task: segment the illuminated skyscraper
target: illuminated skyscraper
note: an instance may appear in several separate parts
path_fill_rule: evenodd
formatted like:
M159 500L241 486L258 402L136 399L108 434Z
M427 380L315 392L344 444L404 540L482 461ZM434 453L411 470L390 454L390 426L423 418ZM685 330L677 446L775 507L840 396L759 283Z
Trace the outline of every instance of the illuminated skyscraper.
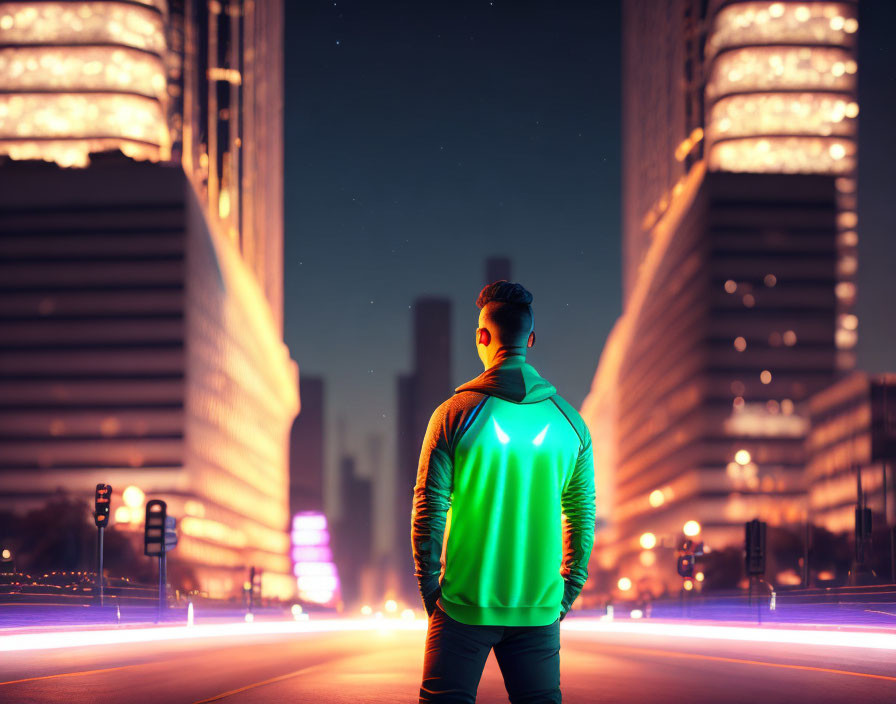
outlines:
M607 342L583 412L595 438L598 495L605 528L598 536L595 558L603 568L621 569L631 579L675 570L667 553L660 562L639 544L642 532L655 533L661 546L674 547L686 521L698 521L711 548L742 542L743 521L758 517L777 525L805 519L804 440L809 423L799 404L853 364L856 322L850 310L854 297L855 249L856 7L848 2L725 2L632 0L623 4L623 228L624 311Z
M287 597L295 591L288 551L288 435L298 406L296 366L282 341L282 3L274 0L207 2L154 0L93 2L0 2L0 155L0 245L4 254L0 285L0 502L22 508L40 503L58 487L86 496L100 480L114 485L115 521L124 529L139 527L141 506L123 507L116 498L127 485L138 486L147 497L166 499L182 533L176 555L192 564L200 589L216 596L238 593L250 564L264 570L264 592Z

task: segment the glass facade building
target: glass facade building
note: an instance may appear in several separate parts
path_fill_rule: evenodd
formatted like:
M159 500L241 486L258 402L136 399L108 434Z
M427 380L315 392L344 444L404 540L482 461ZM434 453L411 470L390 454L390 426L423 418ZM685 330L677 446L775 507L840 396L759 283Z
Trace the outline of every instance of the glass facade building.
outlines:
M282 340L283 199L282 186L282 2L213 2L148 0L144 1L0 2L0 23L5 41L0 53L0 245L3 253L0 293L0 502L21 511L44 502L58 487L85 498L101 480L119 491L134 485L147 498L165 498L182 534L175 554L192 568L196 588L217 597L239 593L250 565L263 571L263 593L289 598L296 591L289 553L289 431L298 409L297 368ZM117 512L119 530L140 530L141 506Z
M681 586L674 570L674 553L686 521L696 521L711 549L742 543L743 522L757 517L774 525L799 525L807 515L804 442L810 425L804 402L852 366L857 322L851 311L855 290L855 155L856 115L854 47L857 27L855 3L803 2L706 2L691 0L663 3L636 0L623 4L623 312L608 340L583 411L594 436L600 523L594 558L597 567L620 572L636 585L642 577L657 588ZM640 537L647 532L655 539L646 550Z

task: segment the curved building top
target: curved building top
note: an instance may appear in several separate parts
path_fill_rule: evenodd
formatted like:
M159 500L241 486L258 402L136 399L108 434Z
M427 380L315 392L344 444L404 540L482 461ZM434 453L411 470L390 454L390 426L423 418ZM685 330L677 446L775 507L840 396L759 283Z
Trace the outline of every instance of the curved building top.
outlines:
M714 13L706 43L705 133L707 159L709 170L763 172L849 174L855 169L857 119L855 42L858 28L856 4L845 2L747 2L726 3Z
M167 119L167 99L165 22L168 4L163 0L112 1L0 2L0 153L15 159L37 159L56 162L62 166L86 166L90 153L118 149L131 158L156 161L171 158Z

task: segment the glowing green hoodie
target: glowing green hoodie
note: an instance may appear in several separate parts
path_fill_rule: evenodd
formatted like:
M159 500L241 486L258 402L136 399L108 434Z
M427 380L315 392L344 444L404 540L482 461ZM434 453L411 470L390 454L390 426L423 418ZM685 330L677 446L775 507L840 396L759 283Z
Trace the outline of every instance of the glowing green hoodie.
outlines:
M548 625L567 612L585 584L595 525L595 496L592 444L588 428L576 410L520 355L511 355L461 387L433 413L423 443L415 489L412 519L412 542L417 576L424 601L441 588L440 605L451 618L466 624L521 626Z

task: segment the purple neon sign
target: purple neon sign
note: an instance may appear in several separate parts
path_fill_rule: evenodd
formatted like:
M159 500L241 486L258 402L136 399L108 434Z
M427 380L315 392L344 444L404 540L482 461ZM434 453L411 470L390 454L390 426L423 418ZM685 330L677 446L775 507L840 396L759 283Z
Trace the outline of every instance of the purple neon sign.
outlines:
M304 601L325 605L332 605L339 593L339 579L330 548L330 536L325 515L320 512L307 511L294 514L291 533L293 568L297 581L299 598Z

